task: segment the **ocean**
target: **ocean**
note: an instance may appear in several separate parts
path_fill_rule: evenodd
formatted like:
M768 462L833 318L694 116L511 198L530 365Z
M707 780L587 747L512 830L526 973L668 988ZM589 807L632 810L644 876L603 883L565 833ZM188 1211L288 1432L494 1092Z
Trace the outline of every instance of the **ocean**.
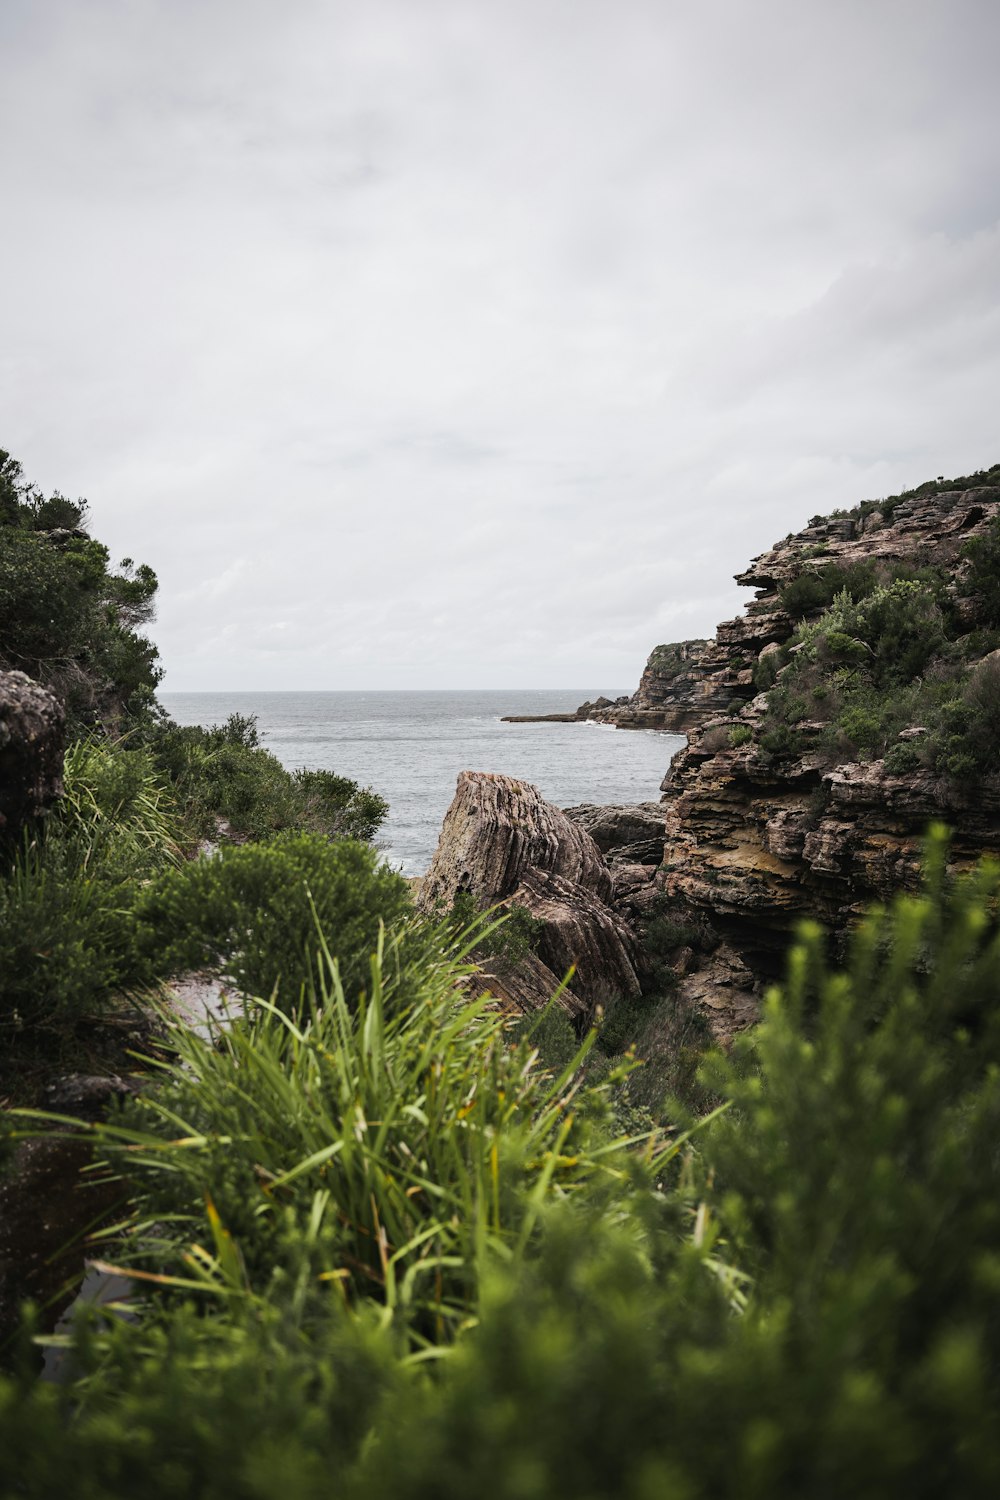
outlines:
M390 813L377 839L388 860L406 875L421 875L429 864L460 770L502 772L533 783L545 799L561 807L584 803L629 803L658 800L660 783L675 752L685 743L681 736L644 731L623 731L591 723L513 725L500 722L503 715L571 712L586 699L617 696L624 690L565 690L281 692L160 693L160 700L177 723L210 726L234 713L256 716L263 744L288 768L330 769L372 787L389 801Z

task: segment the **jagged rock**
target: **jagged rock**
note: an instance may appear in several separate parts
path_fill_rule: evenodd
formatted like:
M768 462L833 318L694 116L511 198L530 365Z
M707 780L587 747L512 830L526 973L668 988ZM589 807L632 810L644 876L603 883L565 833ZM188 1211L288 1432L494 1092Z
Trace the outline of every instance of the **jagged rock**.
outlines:
M62 705L52 693L20 671L0 672L0 836L15 837L25 823L49 807L62 793L65 713Z
M119 1075L96 1075L70 1074L62 1077L49 1084L46 1089L46 1106L54 1111L88 1115L103 1114L112 1099L119 1099L135 1095L139 1090L139 1081L134 1078L125 1078Z
M883 761L831 765L821 723L796 723L799 754L783 757L763 754L753 742L734 748L728 738L734 725L755 729L767 713L767 694L758 694L731 719L704 713L663 782L666 846L658 884L679 919L705 923L724 943L684 980L685 994L705 1010L714 1033L723 1039L755 1014L755 994L734 983L731 956L761 980L781 971L791 931L802 916L814 917L836 932L844 929L867 903L918 885L922 839L931 821L945 821L954 831L951 858L960 867L1000 843L1000 786L994 777L963 790L927 771L890 775ZM1000 511L1000 488L910 496L884 517L878 512L814 523L756 559L737 581L760 590L739 620L726 622L700 657L701 670L716 669L716 686L703 683L703 701L746 691L736 680L733 654L738 648L761 657L772 654L792 632L793 622L780 607L779 590L811 563L845 565L868 560L921 566L928 559L960 571L962 544L986 528ZM927 731L916 725L901 732L901 742L920 740ZM720 962L728 978L719 980Z
M418 902L423 911L448 910L459 893L470 892L481 910L503 901L525 908L542 923L537 958L557 981L575 966L571 989L563 998L564 1007L579 1016L615 995L635 995L639 990L636 941L628 926L611 907L612 877L602 854L588 833L556 808L544 801L534 787L506 776L463 771L443 825L436 853L421 885ZM517 972L497 976L506 994L524 1006L538 1004L536 963L519 989Z
M436 852L421 885L420 905L430 911L438 901L449 907L460 892L470 891L483 907L511 896L529 869L553 873L594 893L602 901L609 900L612 885L610 872L595 842L559 809L544 801L534 786L499 774L465 771L459 774L455 796L444 820Z
M585 804L564 809L566 817L588 832L610 864L658 864L662 861L664 838L664 814L659 802L628 805L599 805Z

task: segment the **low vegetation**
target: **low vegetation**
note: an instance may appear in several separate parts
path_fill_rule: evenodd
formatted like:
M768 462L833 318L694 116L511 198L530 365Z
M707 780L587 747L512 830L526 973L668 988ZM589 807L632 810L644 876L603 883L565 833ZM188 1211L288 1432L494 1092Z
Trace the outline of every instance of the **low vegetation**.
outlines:
M808 749L834 760L886 758L888 769L899 774L923 767L956 782L1000 771L1000 658L993 654L1000 645L1000 521L994 521L985 533L966 544L954 585L945 570L931 565L917 569L874 567L863 577L857 568L849 583L843 570L828 565L815 575L803 573L784 589L805 616L790 639L779 649L760 657L755 677L756 689L768 692L768 711L754 738L763 752L777 757L794 756ZM825 592L837 586L829 601Z
M241 994L225 1025L194 1027L166 1011L142 1092L96 1125L31 1109L4 1112L0 1152L44 1131L93 1144L92 1176L116 1183L120 1208L87 1242L98 1267L129 1278L123 1305L79 1305L70 1330L54 1337L30 1305L0 1373L0 1499L317 1500L324 1496L523 1500L778 1500L995 1495L1000 1484L1000 1318L1000 868L990 863L953 878L943 830L928 842L924 890L865 916L836 964L818 927L801 927L759 1027L714 1053L698 1015L676 1004L675 971L703 934L654 906L643 931L645 996L606 1011L582 1039L554 1007L516 1023L469 985L472 955L518 961L538 938L532 917L514 909L500 926L465 903L434 922L413 912L407 883L380 863L370 842L386 809L378 796L329 773L288 773L260 744L252 720L196 731L165 723L150 695L79 685L94 656L16 655L53 645L24 629L3 661L30 661L76 700L63 801L2 857L0 869L0 1038L9 1066L74 1045L78 1027L180 968L211 966ZM819 593L799 590L797 635L759 667L770 713L752 743L773 756L810 744L914 760L954 777L998 768L1000 659L986 655L1000 532L996 528L966 553L967 606L933 570L840 574L815 557ZM28 570L89 556L85 506L31 491L6 455L0 463L0 522ZM113 635L128 630L105 562L72 608ZM62 1351L59 1382L38 1381L38 1344ZM719 727L725 745L749 745L740 720Z
M612 1135L611 1086L580 1083L580 1053L555 1077L533 1058L530 1039L505 1044L502 1018L463 998L461 960L435 937L405 958L386 940L362 992L348 993L323 946L299 1023L261 1002L213 1044L182 1033L160 1090L96 1133L109 1162L131 1182L132 1219L103 1252L136 1278L130 1321L94 1311L72 1335L75 1380L57 1389L14 1375L0 1383L0 1434L21 1494L185 1496L460 1495L617 1497L992 1494L1000 1475L1000 1449L991 1415L1000 1396L1000 1328L993 1312L1000 1253L996 1134L1000 1121L1000 874L990 866L949 886L940 844L932 852L925 895L902 898L861 924L844 968L829 968L820 931L804 928L758 1030L704 1065L704 1080L724 1103L686 1142L682 1128L629 1143Z

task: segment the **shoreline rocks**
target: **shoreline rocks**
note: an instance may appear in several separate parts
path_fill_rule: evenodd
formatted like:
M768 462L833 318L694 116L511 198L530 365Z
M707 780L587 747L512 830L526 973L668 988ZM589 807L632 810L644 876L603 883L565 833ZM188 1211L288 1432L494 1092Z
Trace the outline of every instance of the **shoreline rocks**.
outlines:
M468 893L481 911L502 903L523 908L540 924L536 953L506 972L501 964L489 968L490 991L526 1010L545 1002L572 968L572 981L561 997L562 1007L582 1022L608 997L639 994L638 949L633 931L613 907L614 879L602 852L586 830L542 798L533 786L503 775L466 771L459 774L455 797L445 818L434 858L421 883L417 905L428 914L450 910L457 896Z

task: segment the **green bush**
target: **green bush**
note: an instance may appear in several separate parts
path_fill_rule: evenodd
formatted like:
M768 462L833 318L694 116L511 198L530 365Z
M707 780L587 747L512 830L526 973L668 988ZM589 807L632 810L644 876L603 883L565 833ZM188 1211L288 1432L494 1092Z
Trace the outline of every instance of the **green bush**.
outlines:
M545 924L535 917L525 908L514 903L483 914L471 892L461 891L455 897L448 920L450 928L458 934L469 933L477 957L485 959L494 958L513 965L535 951ZM485 925L487 931L481 937Z
M892 775L904 775L919 768L922 762L920 753L911 741L897 744L890 748L885 756L885 770Z
M201 838L220 838L220 818L236 836L262 838L285 829L307 829L335 837L372 839L388 812L387 802L376 793L325 769L290 772L261 744L254 717L232 715L224 725L209 729L165 723L150 730L146 738L157 763L173 785L189 825Z
M365 982L381 924L391 925L411 911L410 890L404 878L379 862L375 849L354 840L331 842L319 834L284 833L267 843L225 848L162 874L144 890L136 908L144 947L160 973L221 966L242 994L268 999L278 987L283 1005L294 1012L311 973L318 929L342 962L344 981L350 991Z
M852 601L858 601L871 593L878 583L878 574L875 562L865 560L846 565L832 563L804 570L779 589L780 606L795 620L828 607L839 593L845 592Z
M43 824L25 836L0 878L0 1031L9 1046L39 1050L51 1045L51 1034L96 1011L115 990L143 983L151 973L137 946L137 931L133 910L144 881L176 862L179 825L168 791L148 755L105 742L83 740L70 747L65 763L65 796Z
M996 517L984 533L970 540L963 549L969 567L961 581L961 592L973 601L977 618L980 624L988 628L1000 628L1000 517Z
M116 1257L149 1268L148 1296L133 1322L81 1325L74 1342L83 1379L67 1392L0 1380L0 1440L15 1494L32 1500L65 1490L91 1500L131 1493L319 1500L322 1495L546 1500L564 1492L594 1500L777 1500L994 1495L1000 1479L1000 1316L1000 933L1000 875L993 865L948 886L940 841L931 850L927 891L868 917L856 931L844 969L830 968L822 933L805 927L757 1030L705 1067L705 1080L727 1103L695 1136L696 1151L651 1158L600 1144L607 1088L590 1104L572 1089L579 1059L546 1083L522 1050L500 1046L501 1018L460 1002L460 977L429 950L398 978L409 1002L353 1008L328 989L296 1028L268 1010L212 1044L186 1038L168 1089L104 1132L135 1180L140 1229Z
M57 494L46 500L21 478L20 465L0 449L0 667L21 669L53 690L65 701L71 730L100 724L143 724L155 714L155 687L161 676L156 648L135 629L151 619L157 579L150 567L123 560L117 572L112 569L108 549L80 529L86 522L87 502L70 502Z

